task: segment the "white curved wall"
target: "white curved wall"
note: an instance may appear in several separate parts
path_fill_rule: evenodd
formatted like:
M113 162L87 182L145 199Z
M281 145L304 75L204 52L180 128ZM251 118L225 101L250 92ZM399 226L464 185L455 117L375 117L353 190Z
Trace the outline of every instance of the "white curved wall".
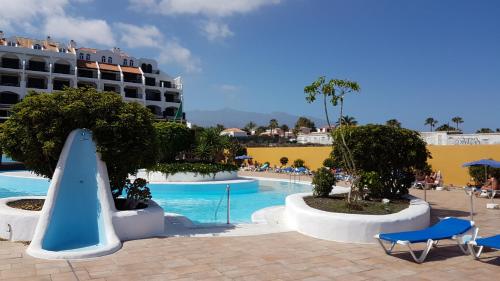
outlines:
M164 233L164 210L154 201L150 200L148 203L148 207L144 209L123 211L119 211L113 214L112 220L116 232L121 241L147 238L160 235Z
M121 241L154 237L164 233L164 211L155 201L148 201L148 208L138 210L124 211L117 211L113 213L112 222L116 233ZM45 196L24 196L20 197L12 197L0 199L0 238L15 241L31 241L33 237L40 215L41 211L30 211L13 208L6 205L9 202L21 199L45 199ZM7 232L9 223L11 226L11 232Z
M237 171L231 172L219 172L215 174L205 175L194 173L178 173L166 176L164 173L158 172L147 172L144 170L140 170L135 177L140 178L144 178L150 183L173 182L194 182L217 181L232 180L238 178Z
M291 195L286 198L285 213L285 221L290 228L306 235L316 238L340 242L361 243L375 243L374 235L383 232L394 232L415 230L424 228L429 226L430 220L430 207L426 202L413 196L409 208L394 214L382 215L364 215L337 213L328 212L312 208L307 205L302 197L313 195L310 193L301 193Z
M45 199L45 196L28 196L30 197L21 196L19 197L0 198L0 238L15 241L31 241L33 237L40 214L40 212L17 209L7 206L7 202L16 201L22 199Z

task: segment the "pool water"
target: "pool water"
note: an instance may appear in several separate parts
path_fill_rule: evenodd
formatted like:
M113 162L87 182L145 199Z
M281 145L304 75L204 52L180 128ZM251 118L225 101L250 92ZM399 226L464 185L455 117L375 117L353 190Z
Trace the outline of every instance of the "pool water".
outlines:
M166 212L184 215L195 223L225 223L227 218L227 202L226 183L212 183L208 184L149 184L153 198ZM279 205L284 205L286 196L295 193L311 191L311 186L306 184L261 180L250 180L230 183L230 223L246 223L251 222L251 216L255 211L267 207ZM0 174L0 198L15 196L38 195L45 195L49 186L49 181L42 179L13 177Z

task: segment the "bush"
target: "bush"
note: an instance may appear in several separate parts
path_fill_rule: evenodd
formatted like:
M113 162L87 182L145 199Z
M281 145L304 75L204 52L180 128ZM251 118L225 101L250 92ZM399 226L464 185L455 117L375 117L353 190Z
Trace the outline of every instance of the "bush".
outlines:
M163 163L167 163L175 161L177 156L182 153L190 150L194 143L194 133L185 125L180 123L170 122L158 122L154 124L158 140L159 148L159 162Z
M477 186L481 186L485 184L486 182L485 174L485 170L486 168L483 166L470 166L468 170L469 170L469 173L470 177L474 179L474 184ZM500 180L500 168L496 168L488 167L487 168L487 174L492 176L496 178L498 180Z
M318 168L320 169L316 170L315 174L312 180L313 188L313 196L316 197L328 197L334 186L336 182L335 176L327 169L323 168Z
M220 161L224 159L224 149L228 147L229 137L220 135L221 130L217 128L206 128L198 133L196 146L195 153L198 158L203 161L210 162L216 162Z
M324 167L333 168L337 166L337 165L334 159L330 157L328 158L327 158L323 161L323 165Z
M153 125L153 116L148 109L136 103L128 103L123 101L119 94L107 92L98 93L95 89L85 88L68 88L63 91L47 94L41 94L31 93L20 102L13 106L11 117L1 126L0 141L6 154L18 161L24 162L26 168L44 177L51 178L55 169L62 149L67 137L72 130L80 128L87 128L93 132L93 137L97 145L97 150L101 155L102 160L106 162L112 190L115 197L119 196L122 192L129 174L134 174L138 169L153 166L156 161L157 147L155 131Z
M281 165L284 166L288 163L289 159L286 157L281 157L280 160Z
M214 175L219 172L232 172L238 170L238 166L232 164L212 163L171 163L167 164L161 163L150 169L150 171L156 171L168 175L179 173L191 172L196 174L207 175Z
M376 172L372 171L370 172L362 172L360 176L359 183L360 189L362 193L366 187L368 190L369 194L373 195L376 194L383 194L384 192L384 186L379 175Z
M370 196L376 198L397 198L408 193L408 189L411 185L415 178L414 174L416 170L425 170L427 163L427 159L430 155L423 140L419 136L418 132L406 129L381 125L367 125L358 127L346 126L336 130L333 134L334 143L333 156L339 164L341 168L349 168L345 162L342 135L349 150L359 176L363 177L366 172L375 172L380 178L381 188L370 190Z
M301 159L296 159L295 161L294 159L293 166L296 168L305 167L305 161Z
M126 198L126 206L130 209L135 209L141 203L146 204L152 197L149 187L147 187L147 181L141 178L137 178L132 182L127 178L126 183L125 189L127 197Z

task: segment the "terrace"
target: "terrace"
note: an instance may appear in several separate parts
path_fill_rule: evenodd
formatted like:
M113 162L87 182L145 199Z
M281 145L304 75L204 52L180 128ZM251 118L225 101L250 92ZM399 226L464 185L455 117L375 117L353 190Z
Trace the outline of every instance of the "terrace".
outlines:
M60 261L35 259L25 254L26 246L20 243L0 242L0 278L8 279L17 278L48 280L162 280L166 279L213 280L239 279L246 280L296 280L300 279L311 280L393 280L397 279L414 280L476 280L480 278L490 280L500 272L500 259L497 252L486 252L480 261L473 261L471 257L463 255L452 241L438 245L439 250L431 253L425 264L414 264L406 251L394 256L385 255L378 245L370 245L339 243L316 239L293 232L272 233L254 236L231 236L242 229L230 230L224 228L200 230L188 233L172 233L168 237L139 240L125 242L122 249L114 254L90 260L74 261ZM467 218L469 214L467 199L462 190L428 191L427 197L433 207L432 220L437 221L438 217L455 216ZM499 213L485 208L487 199L477 199L476 222L481 228L481 235L490 235L498 232ZM423 197L422 191L412 190L412 194ZM259 232L254 229L247 229L246 235Z

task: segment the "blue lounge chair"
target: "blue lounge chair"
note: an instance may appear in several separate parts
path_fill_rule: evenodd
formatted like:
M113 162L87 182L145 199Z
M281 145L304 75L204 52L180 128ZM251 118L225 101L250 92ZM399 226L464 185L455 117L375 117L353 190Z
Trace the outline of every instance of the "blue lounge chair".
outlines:
M404 245L408 246L410 252L414 260L418 263L422 263L433 246L436 246L440 240L449 239L456 240L460 248L464 253L468 254L469 252L463 241L463 236L467 233L472 232L472 240L474 240L477 235L477 228L474 227L474 222L472 221L455 218L451 218L447 217L431 227L416 231L412 231L392 233L383 233L375 235L375 237L387 254L391 254L393 249L396 244ZM420 257L417 257L411 247L411 245L415 243L425 243L427 244ZM388 250L382 241L386 241L392 244Z
M469 242L468 245L469 250L471 254L474 258L479 258L484 247L493 249L500 250L500 235L484 238L479 238ZM476 252L475 247L479 247Z

